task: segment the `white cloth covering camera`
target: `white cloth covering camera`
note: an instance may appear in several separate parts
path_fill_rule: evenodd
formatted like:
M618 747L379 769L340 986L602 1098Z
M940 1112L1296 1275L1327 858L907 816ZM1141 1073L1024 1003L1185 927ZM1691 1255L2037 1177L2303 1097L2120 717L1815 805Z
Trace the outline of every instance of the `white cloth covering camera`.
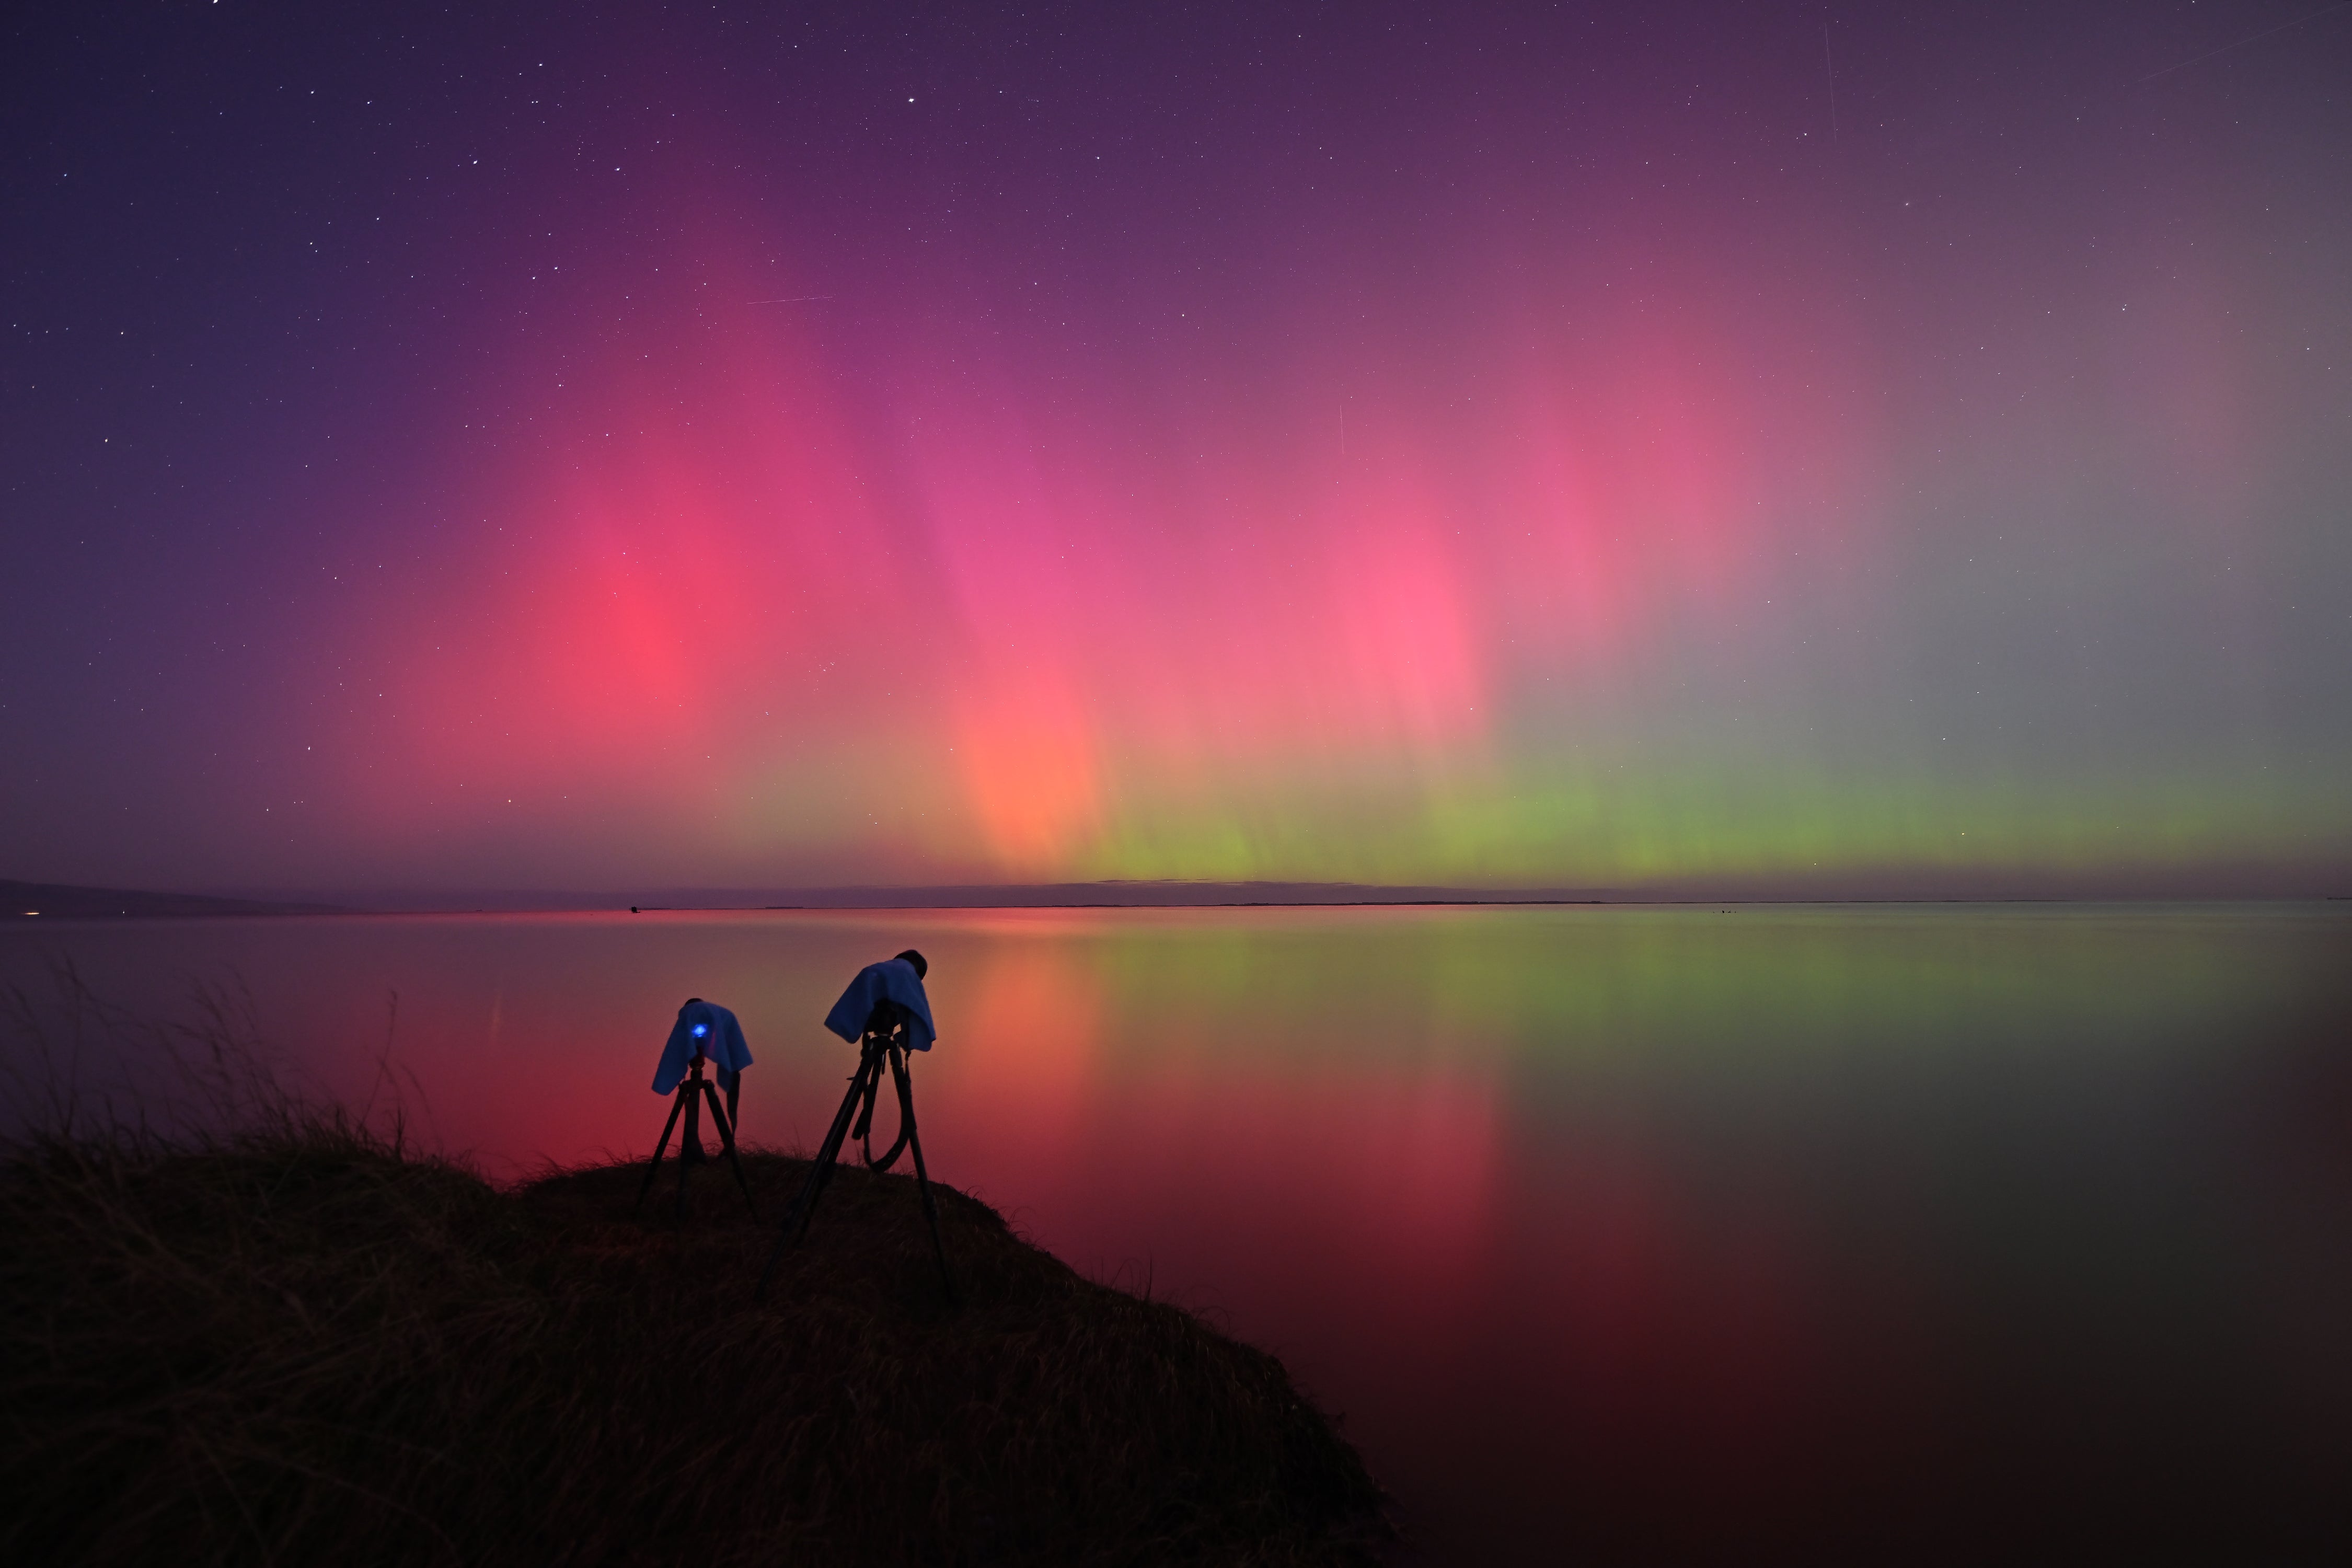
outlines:
M688 1002L680 1010L664 1048L651 1089L657 1094L669 1094L685 1075L698 1047L715 1065L719 1087L723 1090L733 1089L740 1070L753 1063L738 1020L731 1010L697 999Z
M824 1019L826 1027L847 1041L857 1041L877 1004L886 1001L906 1007L911 1015L909 1048L928 1051L937 1036L922 980L908 960L896 958L866 966L851 983Z

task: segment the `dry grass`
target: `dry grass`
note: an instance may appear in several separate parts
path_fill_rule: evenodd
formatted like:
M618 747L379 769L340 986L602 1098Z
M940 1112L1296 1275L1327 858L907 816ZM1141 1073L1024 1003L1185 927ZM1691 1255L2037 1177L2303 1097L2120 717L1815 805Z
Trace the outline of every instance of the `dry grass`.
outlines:
M19 1142L0 1166L0 1557L13 1563L1302 1563L1364 1561L1383 1534L1379 1493L1358 1458L1270 1357L1223 1337L1186 1311L1092 1283L1014 1236L985 1205L942 1188L941 1226L963 1304L941 1299L911 1181L845 1169L761 1307L750 1295L773 1229L751 1222L723 1165L698 1171L688 1223L670 1219L673 1166L642 1213L632 1206L640 1166L557 1173L510 1194L342 1112L255 1093L232 1131L58 1130ZM806 1165L767 1152L748 1161L762 1215L773 1222Z

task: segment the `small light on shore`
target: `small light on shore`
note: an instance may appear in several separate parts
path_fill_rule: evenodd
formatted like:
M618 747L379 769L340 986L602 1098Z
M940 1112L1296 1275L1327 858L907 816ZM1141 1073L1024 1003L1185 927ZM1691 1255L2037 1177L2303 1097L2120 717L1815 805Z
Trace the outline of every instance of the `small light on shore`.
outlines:
M37 910L27 910L24 912L26 917L37 917L40 911Z

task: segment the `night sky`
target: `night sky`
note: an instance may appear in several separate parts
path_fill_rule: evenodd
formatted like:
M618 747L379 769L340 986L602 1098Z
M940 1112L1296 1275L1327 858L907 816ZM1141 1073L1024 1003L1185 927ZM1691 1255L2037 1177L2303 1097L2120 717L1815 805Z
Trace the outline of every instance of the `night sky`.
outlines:
M223 2L20 10L0 46L0 876L165 888L782 886L1190 878L1777 891L2352 892L2352 8L2304 0L2044 5L1535 5L315 7Z

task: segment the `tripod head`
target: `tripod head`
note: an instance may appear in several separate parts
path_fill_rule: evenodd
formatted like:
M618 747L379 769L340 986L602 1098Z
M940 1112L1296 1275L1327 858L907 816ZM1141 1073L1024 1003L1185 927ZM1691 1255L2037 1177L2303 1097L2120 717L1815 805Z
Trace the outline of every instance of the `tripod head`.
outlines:
M869 1013L860 1033L861 1043L869 1049L877 1046L903 1050L918 1048L914 1044L916 1028L919 1021L912 1010L901 1004L886 999L877 1004Z

